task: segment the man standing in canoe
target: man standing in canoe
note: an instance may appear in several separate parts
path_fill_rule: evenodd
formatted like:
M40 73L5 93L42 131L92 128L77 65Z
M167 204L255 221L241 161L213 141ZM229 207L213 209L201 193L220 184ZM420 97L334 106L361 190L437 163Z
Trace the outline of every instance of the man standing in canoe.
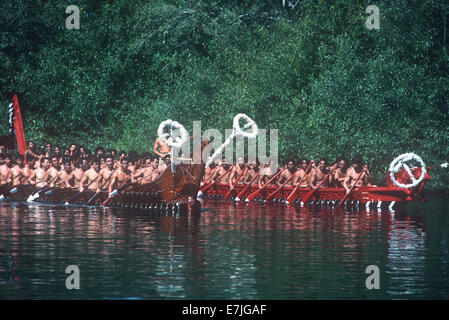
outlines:
M170 154L171 150L171 147L166 144L159 138L157 138L154 145L153 149L153 153L159 157L160 157L161 160L165 158L165 156Z

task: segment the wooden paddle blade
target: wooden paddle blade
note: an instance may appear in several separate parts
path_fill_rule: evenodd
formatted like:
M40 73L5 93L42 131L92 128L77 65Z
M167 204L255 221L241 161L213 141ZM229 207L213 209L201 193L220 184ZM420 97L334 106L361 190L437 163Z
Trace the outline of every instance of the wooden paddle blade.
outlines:
M81 192L79 192L73 196L68 200L67 199L66 204L69 204L81 195Z
M227 200L235 190L236 189L230 189L227 193L224 198L224 200Z
M106 207L109 202L112 198L108 197L102 204L103 207Z
M355 182L350 189L346 194L340 201L339 206L342 207L344 202L352 192L354 188L355 188L357 183L361 177L362 175L365 171L363 168L362 170L358 176Z
M95 193L86 203L86 205L88 205L97 197L99 193Z
M243 189L237 196L236 199L238 198L239 200L242 199L243 199L245 193L251 186L257 178L259 176L260 172L260 170L253 178L249 184L244 188Z
M199 190L203 193L207 192L207 190L213 185L211 184L210 184L206 186Z
M305 197L302 200L303 203L305 203L313 196L317 189L313 189L308 193L307 193Z
M259 189L249 195L247 198L247 201L253 201L259 194L261 190Z
M308 173L311 166L313 162L311 161L310 161L308 166L305 171L304 174L300 180L298 184L291 193L288 197L286 201L286 203L291 203L294 199L295 193L296 195L297 190L301 184Z
M267 196L265 200L265 202L268 202L272 200L273 198L281 188L279 186L275 191L268 195Z
M297 191L298 187L299 189L299 184L298 186L296 186L288 197L286 201L286 202L291 203L293 201Z
M339 206L342 207L343 207L344 201L346 201L349 196L351 192L347 192L345 196L340 200ZM352 189L351 190L352 192Z
M236 200L238 197L239 201L241 198L242 200L245 192L246 192L249 187L248 185L247 187L246 187L237 195Z

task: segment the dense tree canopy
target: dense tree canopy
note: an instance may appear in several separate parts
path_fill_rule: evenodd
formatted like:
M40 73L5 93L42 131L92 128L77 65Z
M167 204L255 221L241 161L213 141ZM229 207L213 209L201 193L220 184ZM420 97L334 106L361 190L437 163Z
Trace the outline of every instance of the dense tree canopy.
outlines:
M415 152L434 168L434 187L449 182L447 169L437 168L439 164L449 160L449 3L443 0L423 1L398 0L369 2L360 0L292 0L293 5L284 7L281 0L135 0L80 0L75 3L80 9L80 29L68 30L65 25L67 4L58 0L18 0L0 2L0 86L2 107L0 111L1 134L7 133L7 103L16 92L19 96L27 139L66 144L72 142L142 151L151 149L159 123L168 118L180 121L191 131L193 120L202 120L202 128L231 128L233 118L239 111L248 114L264 129L279 128L279 155L284 156L327 157L331 159L343 154L350 158L357 152L367 159L380 180L384 180L386 168L394 157L405 152ZM380 30L369 30L365 24L368 15L365 10L372 3L380 8Z

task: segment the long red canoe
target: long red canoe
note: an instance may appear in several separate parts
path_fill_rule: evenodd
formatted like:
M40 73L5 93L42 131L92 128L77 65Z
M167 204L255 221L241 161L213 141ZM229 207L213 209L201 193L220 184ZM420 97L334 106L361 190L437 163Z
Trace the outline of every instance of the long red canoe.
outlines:
M387 186L382 186L368 187L366 186L355 188L347 199L347 204L380 205L388 203L392 203L408 201L425 201L422 195L425 184L431 179L430 175L426 174L422 182L415 187L406 189L394 186L390 179L387 177ZM327 188L323 187L318 189L310 200L310 202L320 203L328 203L337 204L347 194L344 188L329 187ZM210 198L222 198L229 190L229 184L217 183L206 192L205 197ZM271 201L276 202L285 202L286 198L290 195L294 188L293 186L284 186ZM296 192L292 203L300 203L302 198L311 190L310 186L305 188L298 188ZM275 185L271 185L266 187L255 201L263 201L274 191L279 187ZM250 194L258 189L258 185L254 184L248 188L244 194L245 199ZM402 183L406 182L402 172L396 175L398 181ZM236 186L237 194L246 187L243 183ZM413 173L415 177L421 176L421 169L417 168ZM386 176L389 177L389 172Z

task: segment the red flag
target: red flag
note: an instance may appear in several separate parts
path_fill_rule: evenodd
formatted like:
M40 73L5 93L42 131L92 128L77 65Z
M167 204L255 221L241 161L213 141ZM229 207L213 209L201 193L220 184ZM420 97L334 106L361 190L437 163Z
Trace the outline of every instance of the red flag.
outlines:
M17 141L18 149L20 154L25 155L26 149L26 142L24 134L21 115L18 100L17 95L14 95L13 99L14 111L14 127Z

